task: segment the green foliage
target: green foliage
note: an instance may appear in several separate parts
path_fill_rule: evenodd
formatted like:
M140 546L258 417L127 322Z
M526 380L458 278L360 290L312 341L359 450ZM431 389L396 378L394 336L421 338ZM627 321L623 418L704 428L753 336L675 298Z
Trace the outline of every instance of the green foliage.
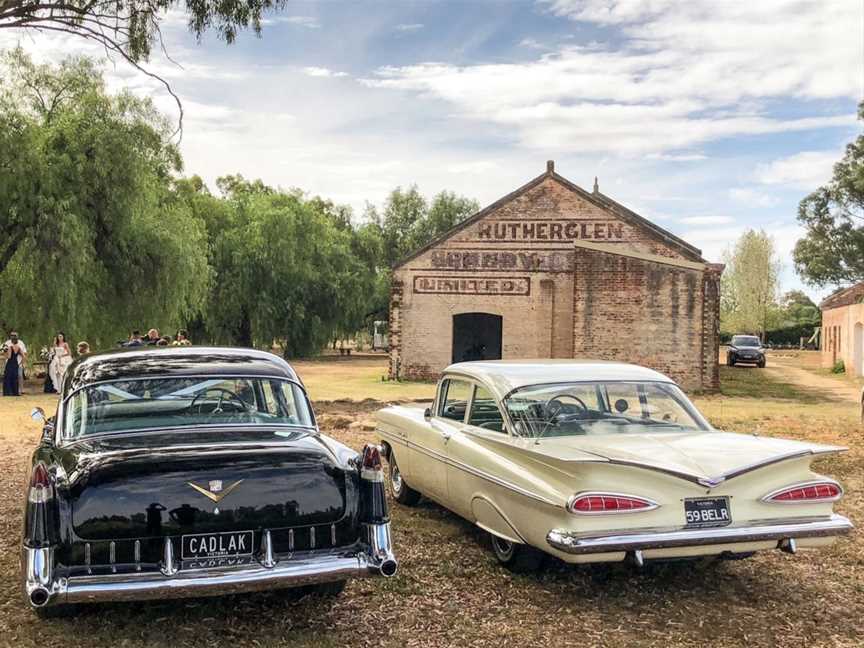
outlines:
M721 329L730 332L749 332L760 334L777 325L780 315L777 299L780 265L776 257L773 240L763 231L748 230L738 240L732 250L727 251L725 259L727 266L721 278Z
M799 204L798 219L806 229L806 236L797 242L793 255L797 271L805 280L814 285L854 283L864 280L864 134L848 145L844 157L835 165L832 180L803 199ZM864 119L864 101L859 106L859 119Z
M132 61L147 60L152 47L160 37L160 26L168 10L179 8L185 13L190 31L200 38L205 31L212 30L227 43L233 43L240 29L251 28L258 35L261 31L261 19L264 12L284 7L286 0L195 0L182 3L178 0L67 0L60 2L45 0L3 0L0 4L0 28L28 28L67 32L98 42L121 53Z
M182 166L177 149L170 143L167 123L150 102L125 93L107 94L99 70L87 59L69 59L58 66L36 65L18 49L3 57L0 78L0 219L5 235L0 244L0 327L16 327L31 344L47 343L56 329L63 329L71 340L87 338L96 348L126 337L129 327L178 325L202 305L208 286L205 229L172 191L173 174Z
M846 372L845 364L842 359L835 361L834 365L830 368L831 373L838 374L842 374Z

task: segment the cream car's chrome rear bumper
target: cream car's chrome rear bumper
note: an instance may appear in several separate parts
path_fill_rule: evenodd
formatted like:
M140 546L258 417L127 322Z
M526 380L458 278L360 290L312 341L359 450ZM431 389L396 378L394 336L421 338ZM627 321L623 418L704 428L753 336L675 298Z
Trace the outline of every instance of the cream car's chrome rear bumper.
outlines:
M745 526L733 526L708 528L642 529L604 533L591 532L583 533L560 529L553 529L547 535L547 542L555 549L570 554L591 554L712 545L769 541L777 541L779 548L783 548L796 539L835 536L849 533L854 527L848 519L840 515L834 514L829 517L755 522Z

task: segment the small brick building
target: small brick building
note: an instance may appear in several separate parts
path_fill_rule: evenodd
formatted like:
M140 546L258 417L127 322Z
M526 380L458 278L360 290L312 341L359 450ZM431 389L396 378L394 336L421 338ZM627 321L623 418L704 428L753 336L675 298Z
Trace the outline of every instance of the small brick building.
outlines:
M837 362L842 360L849 375L864 376L864 282L834 293L820 304L822 312L822 367L833 367Z
M434 378L451 362L474 359L583 358L618 360L650 366L671 376L688 390L709 390L719 388L718 359L719 281L723 266L706 262L697 249L599 192L597 183L590 193L557 174L551 161L545 173L486 208L406 258L394 268L390 310L390 377L408 379Z

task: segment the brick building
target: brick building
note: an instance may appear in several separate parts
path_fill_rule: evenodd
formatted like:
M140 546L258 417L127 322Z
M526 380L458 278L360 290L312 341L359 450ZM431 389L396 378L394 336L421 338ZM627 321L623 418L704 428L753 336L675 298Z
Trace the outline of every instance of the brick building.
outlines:
M856 376L864 376L864 281L835 293L819 304L822 311L822 367L833 367L837 361L843 360L847 373Z
M670 375L689 390L715 389L719 386L718 359L719 281L723 266L707 263L697 249L599 192L597 182L590 193L557 174L550 160L545 173L461 223L394 267L390 309L390 378L434 378L451 362L471 359L562 358L593 358L631 362L649 366Z

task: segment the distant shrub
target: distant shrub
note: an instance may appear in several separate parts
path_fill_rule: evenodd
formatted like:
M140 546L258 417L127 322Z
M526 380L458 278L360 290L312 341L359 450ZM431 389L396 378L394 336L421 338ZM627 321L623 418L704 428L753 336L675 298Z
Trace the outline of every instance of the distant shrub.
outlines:
M842 359L836 361L830 371L835 374L840 374L845 373L845 364Z

